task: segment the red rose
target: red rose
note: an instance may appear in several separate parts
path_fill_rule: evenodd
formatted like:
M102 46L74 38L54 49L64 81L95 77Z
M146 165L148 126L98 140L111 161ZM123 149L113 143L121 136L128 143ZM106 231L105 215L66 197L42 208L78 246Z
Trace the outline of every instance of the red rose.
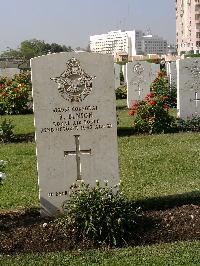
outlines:
M169 108L169 105L165 104L167 105L164 105L164 107L168 112Z
M156 104L156 102L152 100L148 102L151 106L155 106Z
M135 112L132 110L128 112L129 117L130 116L134 116Z
M163 100L167 99L168 97L167 96L163 96L162 99Z
M150 93L145 96L145 100L149 100L149 98L153 98L155 96L154 93Z

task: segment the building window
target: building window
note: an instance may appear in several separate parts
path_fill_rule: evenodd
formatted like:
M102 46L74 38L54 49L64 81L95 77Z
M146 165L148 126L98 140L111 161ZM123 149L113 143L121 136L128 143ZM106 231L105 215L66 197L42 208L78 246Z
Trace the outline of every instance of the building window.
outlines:
M200 47L200 41L197 41L196 43L196 47Z

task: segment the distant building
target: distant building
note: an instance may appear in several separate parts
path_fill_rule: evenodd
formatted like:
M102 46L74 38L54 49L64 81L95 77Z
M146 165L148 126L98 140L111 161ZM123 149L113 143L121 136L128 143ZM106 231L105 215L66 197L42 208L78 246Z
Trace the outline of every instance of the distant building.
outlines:
M160 37L155 35L147 35L142 37L141 42L142 50L144 55L151 54L165 55L167 52L167 41Z
M167 50L167 42L160 37L152 35L145 35L142 31L138 30L128 31L123 31L120 30L116 31L111 31L105 34L97 35L90 36L90 48L91 52L97 53L110 54L115 55L123 52L127 53L129 57L132 56L138 55L157 54L161 55L162 54L166 54Z
M124 52L119 52L115 54L115 58L116 62L128 62L129 56L128 58L128 53Z
M176 41L178 54L190 52L195 53L199 53L200 49L200 0L176 0Z
M167 47L167 55L176 55L177 53L176 45L172 44L169 44Z

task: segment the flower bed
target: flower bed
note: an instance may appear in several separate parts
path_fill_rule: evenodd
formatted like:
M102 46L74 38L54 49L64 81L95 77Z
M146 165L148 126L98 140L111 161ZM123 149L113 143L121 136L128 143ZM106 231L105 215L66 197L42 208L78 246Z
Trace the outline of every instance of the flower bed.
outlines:
M9 114L23 114L28 112L29 111L29 107L28 105L31 99L31 88L30 73L24 73L16 75L15 75L13 79L10 79L6 77L0 77L0 115Z

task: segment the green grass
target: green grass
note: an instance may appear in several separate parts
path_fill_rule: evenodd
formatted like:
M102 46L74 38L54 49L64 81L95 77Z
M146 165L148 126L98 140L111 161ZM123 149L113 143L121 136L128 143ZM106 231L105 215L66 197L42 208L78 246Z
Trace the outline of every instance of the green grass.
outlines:
M130 129L132 125L133 118L132 117L128 115L128 110L126 106L126 99L121 99L123 100L117 100L117 108L118 124L118 128L120 129L127 128L125 129Z
M132 199L137 200L142 200L150 198L184 194L195 193L199 193L200 183L199 173L200 171L200 154L198 144L200 137L199 133L183 133L171 134L127 136L125 131L125 136L119 136L118 140L120 175L125 193ZM6 160L9 162L6 168L8 178L1 189L1 210L7 210L14 209L20 207L33 207L38 206L38 194L35 149L35 145L30 143L28 144L20 143L22 144L1 144L0 149L1 159ZM25 115L23 116L12 116L12 120L16 125L15 134L34 133L33 120L33 115ZM131 129L132 118L127 115L126 100L118 100L117 104L119 124L118 127L123 130L125 128Z
M30 143L24 144L23 142L18 144L0 144L0 150L1 160L4 160L8 162L6 166L6 172L7 176L6 180L2 186L0 186L0 210L13 210L17 208L27 208L39 206L38 199L38 192L37 181L36 166L35 145Z
M170 201L170 195L173 195L172 200L175 206L180 195L184 195L188 200L194 192L199 197L200 180L199 176L200 168L200 149L198 144L200 141L200 134L196 133L188 133L152 135L153 136L143 135L138 136L130 135L126 135L124 128L131 130L132 118L127 115L126 100L120 100L117 108L120 131L118 139L119 147L119 156L120 176L123 182L123 189L128 196L134 200L147 201L155 198L154 205L158 206L164 197L166 197L166 201ZM200 265L200 242L181 242L172 244L165 244L107 251L97 251L66 253L53 253L36 255L4 256L0 256L0 265L112 265ZM0 190L0 210L3 211L15 210L21 208L33 208L39 206L38 197L37 174L36 167L35 144L31 143L21 143L17 144L0 144L0 159L9 161L6 167L7 178ZM13 116L11 117L15 125L15 134L31 134L34 132L33 121L33 115L27 115L23 116Z
M10 115L1 116L2 119L6 118L7 119L11 120L15 126L14 129L14 134L18 135L29 134L34 133L34 128L33 115L31 114L27 114L29 115L16 115L8 116Z
M172 134L149 136L134 136L119 138L119 149L120 175L123 182L125 191L131 198L138 199L152 197L157 197L176 194L181 194L199 190L200 186L200 179L199 174L200 170L200 166L199 162L200 158L200 151L197 143L200 143L200 135L197 133L182 133L177 134Z
M40 254L42 255L37 254L33 255L33 254L8 257L4 256L0 257L0 265L25 266L27 265L32 266L39 265L41 266L46 265L51 266L59 265L57 266L66 265L68 266L73 265L78 265L93 266L97 265L120 266L124 266L128 265L133 266L152 266L150 265L159 266L166 266L175 265L179 266L183 265L188 266L200 265L200 242L197 241L193 242L180 242L172 244L164 244L141 247L122 249L118 249L107 251L95 251L81 252L79 251L71 253L64 252L58 253Z

